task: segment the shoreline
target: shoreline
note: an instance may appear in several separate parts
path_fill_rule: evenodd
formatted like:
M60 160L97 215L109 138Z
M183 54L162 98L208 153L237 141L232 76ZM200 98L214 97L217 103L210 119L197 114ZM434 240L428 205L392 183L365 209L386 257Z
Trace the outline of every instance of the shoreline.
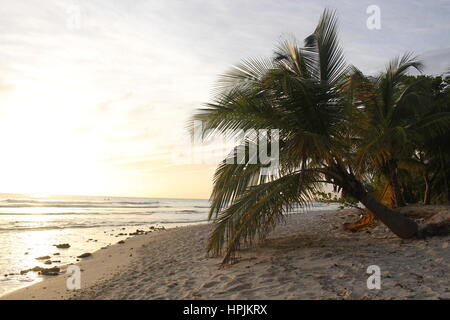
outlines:
M72 265L79 266L81 271L81 288L89 287L100 281L112 276L133 262L139 256L133 251L141 246L153 236L160 232L166 232L172 229L184 228L186 227L174 227L156 231L144 235L135 235L119 242L124 241L124 243L117 243L106 246L93 252L91 257L80 259L80 261L72 264L60 265L61 273L57 276L47 276L37 283L0 295L0 300L26 300L30 299L43 300L68 299L76 292L66 288L66 281L70 275L66 274L67 266Z
M0 198L0 277L0 296L41 281L43 278L36 272L24 272L28 270L46 269L76 263L77 257L85 253L91 253L103 247L114 244L131 236L138 231L151 232L153 227L157 228L162 227L169 228L207 222L208 201L202 200L159 199L149 198L117 197L102 198L96 197L65 197L61 198L49 196L35 197L11 197ZM57 248L57 244L70 244L68 248ZM49 259L42 259L48 255Z
M270 299L450 299L450 279L446 276L450 267L449 236L432 238L427 240L400 240L382 225L352 233L342 229L343 223L355 221L358 215L352 210L337 211L314 211L286 216L286 223L278 225L264 243L240 251L238 263L219 269L221 257L208 257L205 249L211 225L201 224L175 228L129 238L124 244L114 244L105 249L94 252L92 257L78 263L81 268L81 290L67 291L66 284L67 275L63 274L1 296L1 300L21 299ZM379 265L382 277L381 290L368 290L367 285L367 268L371 265Z

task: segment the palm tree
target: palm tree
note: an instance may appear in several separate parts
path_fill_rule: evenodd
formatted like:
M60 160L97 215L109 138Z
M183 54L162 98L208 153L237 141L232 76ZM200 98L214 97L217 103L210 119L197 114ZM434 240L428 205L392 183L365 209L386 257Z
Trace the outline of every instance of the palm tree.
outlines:
M448 142L450 137L450 125L448 120L450 112L450 78L444 79L440 76L435 77L427 76L420 76L422 94L427 97L427 103L423 109L423 112L418 114L418 119L423 119L437 117L437 120L432 122L433 126L432 130L422 129L417 136L415 143L415 158L422 166L421 174L424 182L423 203L430 205L432 197L432 187L437 196L440 196L440 201L445 201L449 204L449 189L448 168L446 159L450 153L450 150ZM413 82L416 79L411 77ZM439 192L440 188L443 192Z
M225 245L226 251L224 262L229 262L242 243L250 243L257 237L263 237L283 218L284 214L295 209L297 205L307 206L322 189L324 184L329 184L360 201L364 205L393 232L401 238L410 238L419 235L418 225L413 221L383 205L372 196L365 187L368 177L360 168L355 146L360 130L367 122L366 112L355 107L352 91L354 87L350 73L351 69L346 63L337 36L337 20L334 12L325 9L313 34L306 38L302 49L293 41L282 43L277 50L274 59L253 59L245 61L220 79L214 101L202 107L192 119L203 122L205 129L212 129L216 133L229 132L229 129L279 129L279 168L271 175L261 174L265 164L255 163L248 156L242 164L237 161L238 149L256 143L250 139L237 146L229 156L234 164L226 159L220 164L215 173L209 218L216 223L210 238L208 250L218 255Z
M420 92L420 86L424 79L413 81L406 85L404 82L406 73L409 69L414 68L420 71L423 65L408 52L403 57L394 59L387 65L386 70L374 79L369 79L356 69L352 76L353 80L359 84L354 92L354 101L359 109L363 109L367 118L359 140L357 159L361 166L365 165L375 169L383 175L393 191L394 199L393 203L397 207L405 206L405 204L398 176L399 164L410 160L418 141L426 134L435 135L437 131L441 131L442 126L448 125L448 115L427 109L428 104Z

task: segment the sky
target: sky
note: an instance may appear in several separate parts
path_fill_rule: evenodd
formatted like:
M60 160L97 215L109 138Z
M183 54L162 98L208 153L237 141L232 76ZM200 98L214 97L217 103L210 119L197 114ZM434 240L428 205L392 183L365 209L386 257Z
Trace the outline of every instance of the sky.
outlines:
M336 9L340 20L340 36L348 61L370 75L380 71L389 59L408 51L420 54L425 60L427 73L441 73L450 66L450 1L390 1L221 0L209 1L109 0L3 0L0 9L0 134L2 138L0 164L0 192L16 193L195 198L209 198L215 163L183 162L177 160L177 151L187 145L186 123L194 110L212 99L212 89L218 76L243 59L251 57L270 57L279 40L295 38L301 40L312 32L324 7ZM380 7L381 29L367 29L367 8L370 4Z

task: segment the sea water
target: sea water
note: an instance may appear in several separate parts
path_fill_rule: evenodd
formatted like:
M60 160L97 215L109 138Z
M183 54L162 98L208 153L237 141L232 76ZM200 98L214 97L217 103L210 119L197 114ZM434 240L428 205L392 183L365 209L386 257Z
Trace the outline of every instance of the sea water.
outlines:
M69 196L35 197L20 195L0 195L0 295L42 280L44 277L35 272L20 274L20 271L32 268L36 266L47 268L76 262L79 254L91 252L124 239L137 230L150 231L152 227L160 227L171 228L207 222L209 204L209 200L114 197L87 197ZM336 205L315 204L310 210L336 209ZM70 249L57 249L55 244L70 243ZM43 256L51 256L48 260L53 261L50 265L44 264L45 260L35 259Z

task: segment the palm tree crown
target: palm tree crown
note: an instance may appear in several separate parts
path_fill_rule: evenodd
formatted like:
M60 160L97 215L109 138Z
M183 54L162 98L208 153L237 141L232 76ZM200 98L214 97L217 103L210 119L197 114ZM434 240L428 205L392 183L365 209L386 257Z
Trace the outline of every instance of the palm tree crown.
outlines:
M283 218L284 214L293 210L299 205L307 206L327 182L356 198L372 210L397 235L406 238L416 235L418 231L416 223L385 207L370 196L364 186L368 159L376 161L372 151L361 151L361 141L374 140L373 144L381 144L385 136L398 131L396 138L391 140L393 149L405 128L401 122L401 114L411 96L408 88L400 93L397 89L399 77L410 67L419 67L418 63L409 56L393 62L384 75L371 85L357 70L346 63L337 35L337 20L334 11L325 10L314 32L306 38L302 48L294 41L283 42L276 50L273 59L248 59L220 78L214 101L202 107L192 119L203 122L204 127L218 133L224 133L231 129L279 129L279 168L269 176L260 171L266 166L247 157L243 163L223 161L216 170L209 218L216 223L210 238L209 249L216 255L226 246L225 262L230 261L242 243L250 243L256 238L262 238ZM254 139L247 139L234 149L227 158L237 158L237 149L257 143ZM366 84L368 96L354 93ZM380 128L370 123L383 123L384 127Z

